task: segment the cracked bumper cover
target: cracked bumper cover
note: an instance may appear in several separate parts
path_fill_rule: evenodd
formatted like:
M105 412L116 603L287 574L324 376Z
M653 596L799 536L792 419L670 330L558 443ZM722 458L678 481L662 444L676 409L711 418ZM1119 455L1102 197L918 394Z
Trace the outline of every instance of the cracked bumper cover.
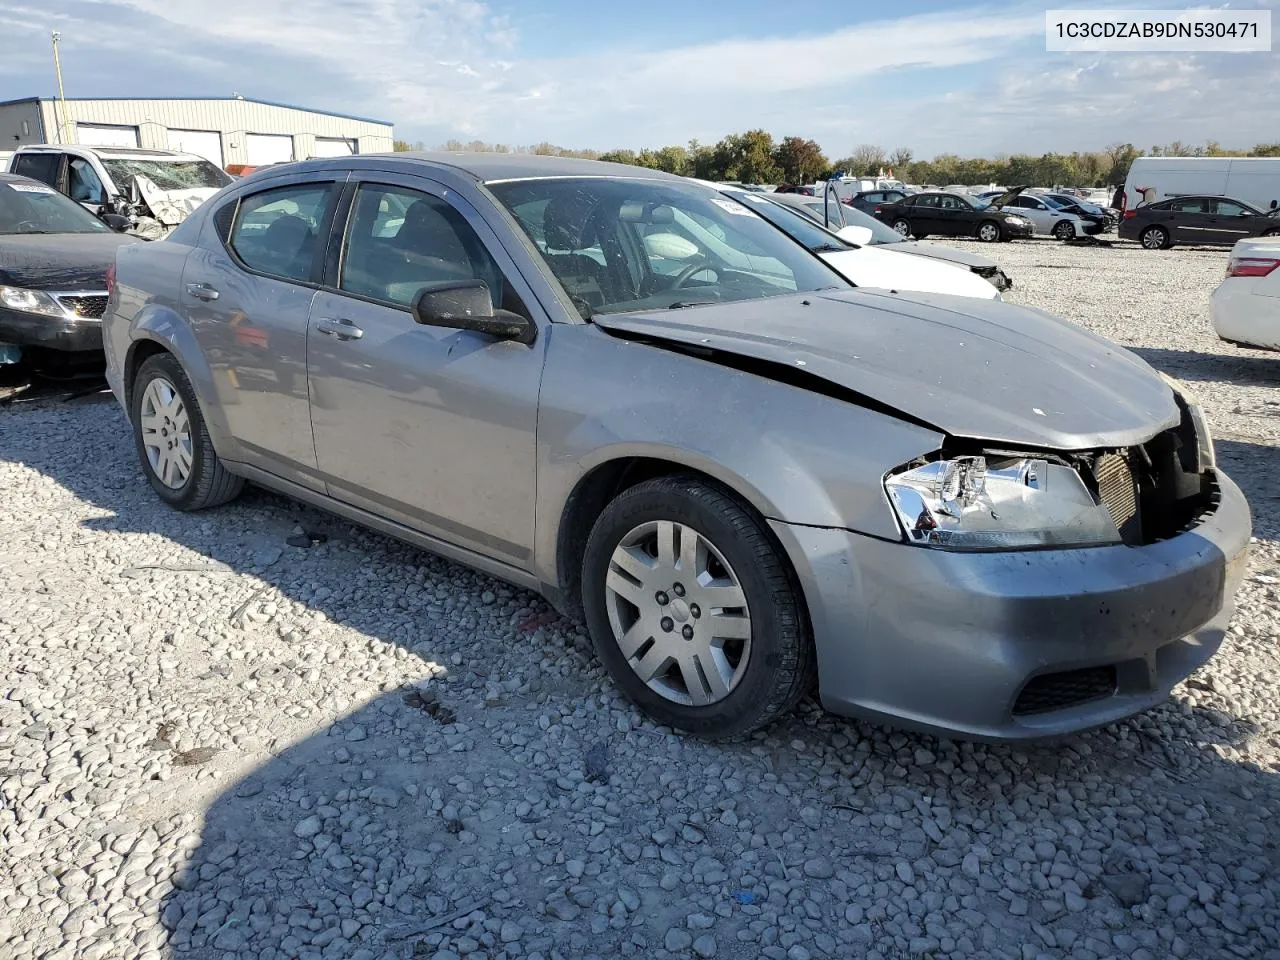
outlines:
M1115 721L1165 700L1173 686L1209 660L1221 644L1247 560L1251 526L1248 504L1234 482L1219 472L1221 496L1217 510L1192 529L1166 541L1148 545L992 553L959 553L880 540L844 530L804 527L770 521L796 569L808 603L817 650L822 704L835 713L880 720L899 726L977 739L1024 740L1070 733ZM1043 713L1016 715L1013 704L1031 677L1115 664L1118 683L1112 695Z

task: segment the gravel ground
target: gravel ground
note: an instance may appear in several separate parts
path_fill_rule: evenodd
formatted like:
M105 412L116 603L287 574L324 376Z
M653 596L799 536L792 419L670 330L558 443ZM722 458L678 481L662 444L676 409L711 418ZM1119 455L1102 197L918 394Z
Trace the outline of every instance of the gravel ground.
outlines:
M826 716L811 703L768 733L731 745L688 742L649 722L621 700L592 659L584 632L526 593L260 491L219 512L190 516L165 509L142 481L121 413L107 397L25 402L0 409L0 573L6 585L0 628L0 957L56 960L537 957L1000 958L1280 958L1280 708L1277 704L1280 553L1280 357L1221 345L1208 328L1206 298L1223 271L1224 251L1087 249L1035 242L975 248L997 256L1017 281L1010 299L1049 309L1116 339L1196 388L1218 437L1219 459L1251 496L1259 540L1224 652L1162 707L1132 721L1055 743L1017 749L940 741ZM328 538L309 549L286 544L297 526Z

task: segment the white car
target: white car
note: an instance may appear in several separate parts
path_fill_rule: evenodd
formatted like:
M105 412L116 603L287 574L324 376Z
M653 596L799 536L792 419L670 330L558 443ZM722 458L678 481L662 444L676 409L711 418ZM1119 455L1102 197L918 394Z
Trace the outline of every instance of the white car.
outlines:
M1065 210L1061 204L1049 197L1026 194L1023 187L1009 189L1004 193L990 198L989 205L995 208L1004 209L1024 217L1031 222L1035 234L1065 240L1094 235L1102 230L1099 226Z
M808 217L762 194L717 187L725 197L754 211L824 260L839 273L857 286L941 294L984 299L1002 299L993 284L965 267L930 258L878 249L871 245L872 233L867 227L849 226L834 234Z
M1280 350L1280 238L1238 240L1230 252L1226 276L1211 296L1211 315L1214 328L1221 339L1246 346Z

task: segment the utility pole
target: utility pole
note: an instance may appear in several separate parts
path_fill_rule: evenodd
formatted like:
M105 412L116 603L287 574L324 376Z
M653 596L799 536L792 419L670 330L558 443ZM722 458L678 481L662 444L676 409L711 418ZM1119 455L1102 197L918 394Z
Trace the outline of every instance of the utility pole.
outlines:
M58 126L58 143L66 143L64 128L67 122L67 109L64 91L59 52L60 32L54 29L51 35L60 109L60 114Z

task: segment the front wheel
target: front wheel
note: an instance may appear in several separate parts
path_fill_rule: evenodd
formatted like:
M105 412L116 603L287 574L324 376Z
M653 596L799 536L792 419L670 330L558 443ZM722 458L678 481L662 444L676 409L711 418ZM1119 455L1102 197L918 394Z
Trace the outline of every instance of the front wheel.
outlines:
M1263 237L1273 238L1274 237L1280 236L1280 229L1269 229L1262 234Z
M1160 226L1150 226L1143 230L1140 236L1141 245L1146 249L1151 250L1167 249L1171 244L1170 236L1167 230Z
M1061 241L1066 241L1075 238L1075 231L1071 223L1067 221L1061 221L1053 228L1053 234L1055 238Z
M1001 226L993 220L986 220L981 223L978 228L977 235L978 239L984 242L997 242L1001 240L1003 236L1003 231Z
M789 712L812 684L817 668L805 610L786 564L762 520L729 494L696 478L675 476L650 480L621 493L599 516L588 540L582 568L582 599L588 625L598 656L626 695L657 721L704 737L731 737L748 733Z
M164 501L179 510L192 511L218 505L234 499L243 488L244 481L228 472L216 455L190 382L176 359L167 353L149 357L141 366L132 386L131 415L137 452L151 486Z
M912 234L912 228L910 222L903 218L898 218L892 224L892 228L899 234L904 237L910 237Z

